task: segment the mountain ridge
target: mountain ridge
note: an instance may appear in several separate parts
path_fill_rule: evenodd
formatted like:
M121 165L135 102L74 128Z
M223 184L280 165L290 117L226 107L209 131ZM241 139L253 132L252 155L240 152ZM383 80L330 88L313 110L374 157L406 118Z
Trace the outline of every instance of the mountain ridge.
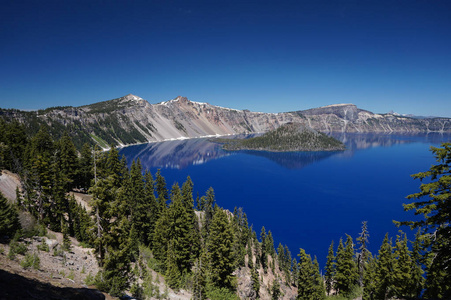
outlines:
M301 123L323 133L342 132L406 132L410 133L421 132L451 132L451 118L429 118L421 119L392 114L376 114L360 108L353 104L337 104L305 110L277 113L267 113L221 107L201 102L192 101L185 97L179 96L171 100L153 104L131 93L122 97L77 107L68 106L54 107L36 111L22 111L14 109L0 109L0 118L8 122L16 120L24 124L30 134L36 133L40 126L47 126L53 137L58 138L66 131L72 136L76 145L79 150L84 143L97 144L106 149L110 145L119 146L168 140L240 134L245 133L263 133L277 128L284 124L291 122Z

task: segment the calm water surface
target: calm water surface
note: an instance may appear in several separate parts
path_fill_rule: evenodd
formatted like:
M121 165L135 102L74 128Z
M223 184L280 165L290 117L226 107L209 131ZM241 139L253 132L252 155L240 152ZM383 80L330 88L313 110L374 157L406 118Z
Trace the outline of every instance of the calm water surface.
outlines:
M125 155L129 164L134 159L140 158L144 169L150 169L153 175L159 168L170 187L175 181L181 185L189 175L194 183L195 194L203 195L210 186L214 188L218 205L232 211L236 207L242 206L259 237L262 226L272 231L276 249L279 243L288 246L294 258L299 252L299 248L304 248L309 254L317 256L320 263L324 267L328 248L333 239L336 247L340 238L349 234L355 239L360 231L362 221L368 221L370 237L370 250L374 253L378 251L386 232L395 237L399 229L393 225L392 220L409 220L414 215L403 211L402 203L410 202L404 197L419 190L420 182L412 179L410 175L428 169L435 161L429 150L430 146L439 146L441 142L450 140L450 134L407 135L352 134L335 136L346 144L347 150L343 152L305 152L275 153L250 151L228 152L205 139L197 139L147 144L127 147L120 150L120 155ZM410 231L407 227L402 230Z

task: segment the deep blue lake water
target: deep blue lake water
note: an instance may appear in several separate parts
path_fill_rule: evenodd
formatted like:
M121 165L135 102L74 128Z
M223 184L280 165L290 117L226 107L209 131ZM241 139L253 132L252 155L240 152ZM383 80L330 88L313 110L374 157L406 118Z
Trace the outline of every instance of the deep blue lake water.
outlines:
M205 139L197 139L146 144L121 148L120 155L125 155L129 163L139 157L144 169L149 169L154 175L159 168L169 187L175 182L183 183L189 175L194 183L195 194L204 195L210 186L214 188L218 205L232 211L236 207L242 206L259 237L262 226L272 231L276 249L279 242L289 247L292 257L296 257L302 247L312 256L316 255L321 266L325 264L328 248L333 239L336 248L340 237L350 234L355 241L361 229L361 221L368 221L370 250L376 254L386 233L395 238L399 229L393 224L392 220L409 220L413 218L413 213L404 212L401 204L410 202L404 197L419 190L420 182L412 179L410 175L428 169L435 161L429 148L451 139L450 134L406 135L359 134L347 134L335 136L346 144L348 150L341 152L304 152L276 153L251 151L229 152L222 150L220 146ZM403 227L403 231L410 232L409 228Z

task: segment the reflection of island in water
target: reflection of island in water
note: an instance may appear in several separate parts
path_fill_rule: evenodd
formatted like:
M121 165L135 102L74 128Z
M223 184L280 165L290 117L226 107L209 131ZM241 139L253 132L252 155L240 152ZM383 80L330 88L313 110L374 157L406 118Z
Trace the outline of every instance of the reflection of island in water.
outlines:
M343 157L348 157L353 156L356 151L376 147L388 147L416 142L438 144L444 140L444 135L436 133L403 135L397 134L387 134L367 133L363 134L353 133L344 133L342 134L333 134L334 137L343 142L346 146L346 151L336 151L286 152L248 151L250 150L235 151L232 153L243 153L247 155L253 155L267 158L288 169L300 169L315 162L334 156ZM119 150L120 155L125 155L129 164L133 160L140 158L143 169L160 168L183 169L193 165L202 164L212 160L233 154L230 152L222 150L220 145L202 138L197 139L181 140L145 144L126 147ZM448 134L445 138L450 139L451 135Z
M158 168L183 169L191 165L202 164L208 161L225 156L230 155L221 149L220 145L210 142L206 139L199 138L197 139L179 140L145 144L126 147L119 150L120 156L125 155L126 159L130 163L134 160L140 159L143 169Z

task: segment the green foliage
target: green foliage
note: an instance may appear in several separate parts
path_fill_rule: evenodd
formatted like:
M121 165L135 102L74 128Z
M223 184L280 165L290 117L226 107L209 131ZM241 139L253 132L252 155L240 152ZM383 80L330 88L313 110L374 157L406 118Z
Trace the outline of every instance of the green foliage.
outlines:
M356 264L354 260L354 253L353 242L351 236L347 235L346 245L344 247L341 238L340 240L336 257L335 285L335 289L342 295L347 296L357 282L358 276L357 268Z
M252 268L251 271L252 288L255 292L256 294L256 298L259 298L260 282L260 278L258 272L255 268Z
M238 150L242 149L255 150L278 151L307 151L330 150L344 150L345 146L339 141L333 138L297 123L287 123L272 131L266 133L262 136L246 139L221 139L216 141L224 144L224 149L231 150Z
M328 251L327 259L325 269L325 286L327 294L328 295L329 295L332 289L334 281L336 263L335 262L334 250L333 249L334 245L333 241L332 241Z
M387 233L379 250L376 273L376 295L377 299L388 299L394 296L395 290L394 286L395 262L393 251L392 243Z
M26 269L31 267L32 268L36 270L38 270L40 266L40 260L39 256L35 253L32 254L28 253L27 253L24 258L20 263L21 266Z
M209 285L207 289L207 297L212 300L239 300L239 297L232 291L224 287L218 287L213 285Z
M447 298L451 297L451 252L451 231L450 227L451 195L451 142L441 144L441 148L431 147L431 150L435 157L437 164L432 166L428 171L422 172L412 175L413 179L418 179L423 182L420 186L420 192L412 194L406 197L417 201L404 205L404 210L408 211L414 210L416 215L422 215L423 219L416 221L397 222L398 225L408 225L412 228L420 228L424 229L424 248L428 251L425 257L428 262L427 267L427 282L425 294L427 297L440 298Z
M225 288L231 291L235 290L235 282L233 274L235 264L232 247L233 245L233 231L226 212L216 206L210 226L210 232L206 244L209 256L211 271L210 279L213 285L220 288Z
M281 295L280 284L277 278L273 282L273 284L271 290L271 299L273 300L277 300L279 299Z
M319 272L319 267L317 261L312 262L310 255L306 254L305 249L300 249L299 258L299 276L298 280L299 284L298 289L298 294L296 299L301 300L320 300L325 299L325 291L322 279Z
M91 272L89 272L84 281L84 282L87 286L94 285L95 283L95 276L93 276Z
M26 245L23 243L18 241L18 235L16 234L9 244L9 247L8 258L12 260L15 259L15 258L17 254L24 255L26 254L27 250L28 250Z
M49 252L50 251L49 248L48 244L44 241L42 241L42 243L37 246L37 249L41 251Z
M367 248L368 241L369 235L366 221L365 221L363 222L362 223L362 230L357 239L357 243L359 244L358 255L357 266L358 264L359 281L359 285L362 286L363 285L363 281L365 266L369 254L369 250Z
M12 237L19 228L20 230L20 224L18 219L18 215L16 209L11 205L8 202L0 191L0 238L7 236Z

